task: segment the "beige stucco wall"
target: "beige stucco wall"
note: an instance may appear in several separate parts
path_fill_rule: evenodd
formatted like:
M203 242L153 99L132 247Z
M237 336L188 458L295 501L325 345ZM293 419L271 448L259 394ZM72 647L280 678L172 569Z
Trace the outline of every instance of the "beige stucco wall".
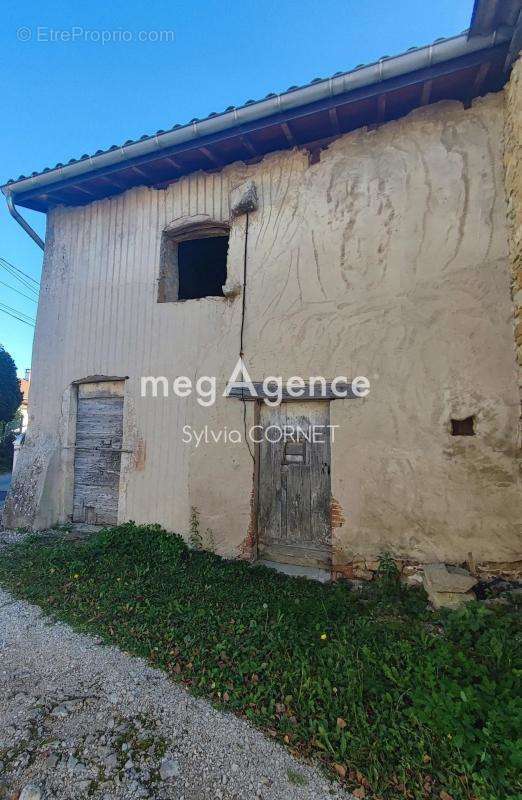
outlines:
M235 364L239 348L241 298L156 304L161 230L174 220L200 214L227 221L229 190L248 177L257 183L261 207L250 217L245 339L245 356L253 379L274 375L369 376L372 390L368 399L332 403L332 422L339 426L332 449L332 494L336 501L335 555L341 561L388 551L423 561L465 559L471 550L476 560L511 561L520 558L521 495L516 466L518 404L502 154L505 98L500 93L477 101L467 111L458 103L439 103L372 131L360 130L336 140L311 167L305 151L273 154L256 165L235 164L217 174L194 174L162 190L141 188L82 208L58 208L50 215L33 365L28 443L21 456L8 511L10 522L42 527L65 517L69 506L74 414L72 382L90 375L128 376L125 405L126 444L119 518L159 522L171 530L187 531L191 505L200 509L202 528L211 527L220 553L244 553L251 512L252 462L245 444L185 445L182 441L183 425L243 428L241 402L220 398L213 409L203 409L192 400L140 398L140 375L216 375L224 382ZM241 280L245 217L233 221L228 270L233 279ZM477 414L477 436L459 439L451 436L449 418Z
M519 385L521 404L521 415L519 423L519 437L522 444L522 57L513 66L505 92L505 123L504 136L505 144L504 153L508 230L512 276L512 292L514 307L515 343L518 368Z

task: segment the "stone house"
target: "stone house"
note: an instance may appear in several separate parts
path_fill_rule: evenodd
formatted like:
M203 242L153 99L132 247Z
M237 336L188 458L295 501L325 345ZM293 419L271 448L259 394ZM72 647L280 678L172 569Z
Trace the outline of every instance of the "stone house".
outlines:
M32 208L47 214L44 265L34 347L29 427L6 506L4 523L37 529L68 520L80 526L156 521L172 531L187 531L193 507L222 555L325 568L336 574L367 577L384 550L405 563L474 561L488 570L515 566L521 558L520 425L522 188L520 166L522 115L519 2L477 0L469 32L226 111L12 181L3 186L12 215L38 240L17 209ZM280 406L265 403L268 383L255 400L243 390L222 396L240 354L256 387L270 376L302 377L303 394L297 400L287 388ZM340 375L347 386L357 375L368 378L370 392L337 397L333 384ZM288 423L299 432L290 441L264 435ZM329 435L316 442L301 432L312 425L328 427ZM143 391L143 377L157 378L158 396ZM324 377L326 389L318 398L311 389L313 376ZM207 403L209 380L213 375L217 387L215 403Z

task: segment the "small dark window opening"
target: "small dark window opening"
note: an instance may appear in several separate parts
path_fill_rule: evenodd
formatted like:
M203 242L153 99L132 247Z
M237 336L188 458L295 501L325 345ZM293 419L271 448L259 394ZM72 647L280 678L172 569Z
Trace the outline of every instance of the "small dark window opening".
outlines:
M227 259L229 239L227 227L217 225L211 228L191 232L191 235L186 232L178 237L173 237L167 232L163 233L158 291L158 302L169 302L210 297L223 297L223 287L227 279Z
M226 267L228 247L228 236L214 236L206 238L183 241L178 244L178 250L179 300L194 299L212 296L223 296L222 286L226 283Z
M454 436L470 436L475 435L475 420L474 416L472 416L462 419L451 419L451 434Z

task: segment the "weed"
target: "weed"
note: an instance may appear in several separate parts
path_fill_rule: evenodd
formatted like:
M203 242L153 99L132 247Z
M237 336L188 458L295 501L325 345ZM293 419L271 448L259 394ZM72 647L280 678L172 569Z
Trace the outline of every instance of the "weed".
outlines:
M287 768L287 775L288 779L291 784L300 786L304 786L308 785L308 779L303 775L299 772L291 768Z
M200 514L198 509L194 505L191 509L191 513L188 539L190 547L195 550L205 550L209 552L215 552L215 539L213 531L210 527L207 528L203 537L200 528Z
M215 537L212 528L208 527L205 533L206 541L206 545L205 549L210 552L214 553L216 548Z
M189 532L189 544L192 549L197 550L203 550L203 537L200 530L200 515L198 510L194 505L191 509L190 525Z

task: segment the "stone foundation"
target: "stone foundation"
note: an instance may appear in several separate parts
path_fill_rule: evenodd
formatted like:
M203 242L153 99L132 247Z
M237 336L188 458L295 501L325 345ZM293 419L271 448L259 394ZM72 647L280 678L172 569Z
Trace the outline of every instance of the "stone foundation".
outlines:
M484 562L472 565L469 561L453 565L465 567L480 580L498 577L510 580L522 579L522 561L510 562ZM349 580L364 580L369 581L375 578L379 568L379 559L360 559L356 558L351 561L347 561L343 563L334 563L331 568L332 580L338 580L342 579ZM394 558L393 560L403 581L412 585L422 582L414 576L422 576L425 564L407 559Z

